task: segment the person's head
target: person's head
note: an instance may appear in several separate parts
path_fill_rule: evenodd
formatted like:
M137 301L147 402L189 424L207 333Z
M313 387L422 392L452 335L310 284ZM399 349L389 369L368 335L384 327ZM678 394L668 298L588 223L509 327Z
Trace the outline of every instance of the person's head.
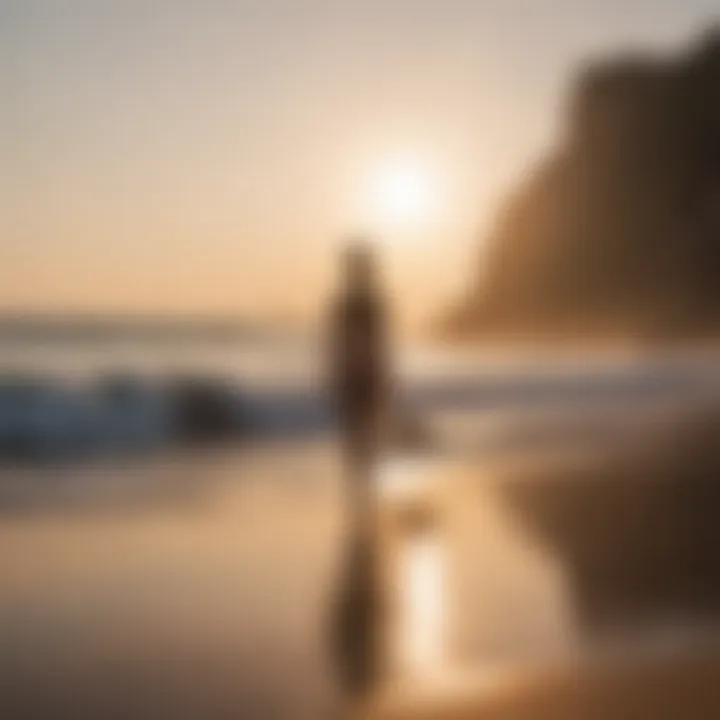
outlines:
M374 255L370 245L365 239L356 239L349 245L345 251L343 260L344 264L344 281L346 289L351 292L361 294L370 293L376 288L376 272Z

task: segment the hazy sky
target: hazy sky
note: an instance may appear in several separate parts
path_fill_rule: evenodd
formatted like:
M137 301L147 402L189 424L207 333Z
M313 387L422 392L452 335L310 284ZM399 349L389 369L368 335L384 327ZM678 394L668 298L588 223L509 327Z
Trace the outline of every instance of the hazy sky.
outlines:
M639 43L663 47L684 40L713 18L715 0L0 0L0 308L249 313L283 317L311 312L328 280L339 237L372 221L365 214L368 189L385 166L410 157L438 186L437 212L413 228L388 227L383 234L388 278L404 313L417 317L444 302L465 283L479 234L500 196L551 139L569 76L581 59Z

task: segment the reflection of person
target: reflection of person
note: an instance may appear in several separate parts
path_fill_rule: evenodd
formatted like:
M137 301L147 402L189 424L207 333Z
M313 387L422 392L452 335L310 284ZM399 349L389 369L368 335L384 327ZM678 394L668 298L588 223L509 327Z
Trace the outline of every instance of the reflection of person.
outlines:
M369 471L379 441L378 432L386 399L388 384L385 327L385 312L378 290L372 253L367 245L359 243L351 246L345 254L344 285L334 309L332 325L334 388L342 431L344 449L349 472L355 481L363 482Z

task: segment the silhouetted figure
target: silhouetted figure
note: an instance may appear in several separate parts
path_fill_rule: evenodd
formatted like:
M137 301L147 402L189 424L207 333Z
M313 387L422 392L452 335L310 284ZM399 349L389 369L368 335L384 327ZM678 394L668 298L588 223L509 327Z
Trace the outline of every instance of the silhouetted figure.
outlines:
M366 245L359 243L349 248L344 257L344 283L333 310L331 325L333 389L340 423L348 493L349 541L344 553L342 573L333 622L333 641L336 653L336 663L345 691L354 696L362 696L372 687L378 675L379 604L375 517L371 482L373 465L377 455L388 387L388 374L385 331L385 313L378 291L372 254Z
M332 327L334 389L340 423L347 470L356 491L367 482L369 470L378 448L380 430L387 403L388 385L387 348L385 333L385 310L379 294L373 257L368 245L358 242L348 249L344 258L344 286L333 310Z

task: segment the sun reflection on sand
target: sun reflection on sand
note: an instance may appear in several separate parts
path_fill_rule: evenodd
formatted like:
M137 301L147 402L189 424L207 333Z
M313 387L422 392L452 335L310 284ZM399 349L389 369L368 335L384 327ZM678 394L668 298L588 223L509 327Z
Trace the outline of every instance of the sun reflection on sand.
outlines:
M446 620L447 607L446 562L442 538L437 526L437 506L433 501L434 473L428 471L428 464L397 458L385 464L378 477L377 490L381 512L386 519L385 552L386 571L392 595L392 617L388 641L392 667L395 674L403 678L429 678L440 674L445 658Z
M519 656L529 663L539 653L564 655L574 647L574 618L570 609L564 573L552 557L535 544L500 501L494 488L497 479L492 473L439 460L395 457L383 463L375 481L380 516L382 558L389 609L386 641L388 650L391 685L412 688L438 688L462 686L471 668L472 684L477 685L477 667L502 666L510 657Z
M399 654L404 672L414 675L426 675L435 674L443 664L445 632L446 593L443 551L440 541L433 535L409 541L402 554L400 583L402 588Z

